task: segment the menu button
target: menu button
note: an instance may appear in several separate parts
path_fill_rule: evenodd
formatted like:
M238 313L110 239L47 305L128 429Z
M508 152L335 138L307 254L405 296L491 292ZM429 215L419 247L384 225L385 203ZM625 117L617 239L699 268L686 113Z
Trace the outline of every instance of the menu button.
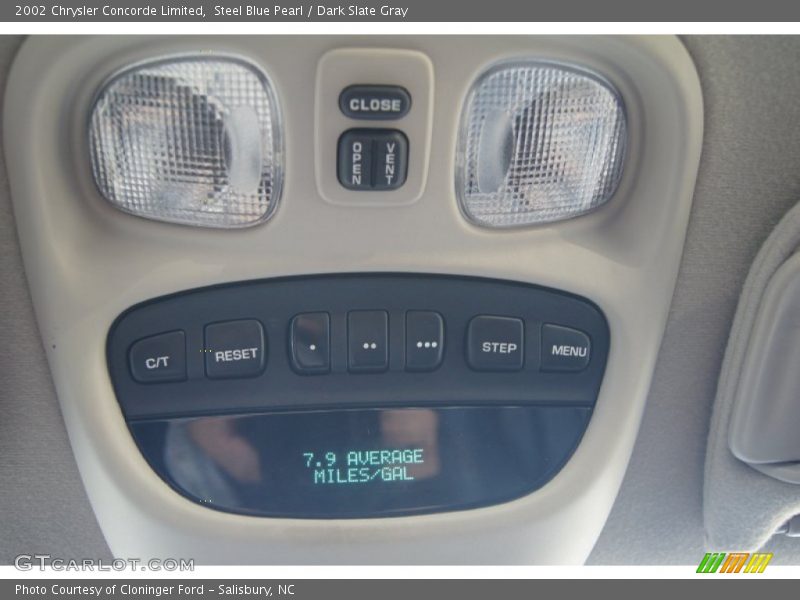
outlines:
M591 357L591 347L590 340L587 334L581 331L558 325L550 324L544 324L542 328L542 349L541 368L545 371L580 371L587 367Z

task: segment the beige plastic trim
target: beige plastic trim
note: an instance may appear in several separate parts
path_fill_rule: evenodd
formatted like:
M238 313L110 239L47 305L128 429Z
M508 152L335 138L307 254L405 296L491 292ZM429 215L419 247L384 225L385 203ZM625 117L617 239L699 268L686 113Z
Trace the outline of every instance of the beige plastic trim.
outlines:
M326 53L319 62L316 86L315 135L314 154L316 159L315 170L318 192L327 201L344 205L376 208L413 203L420 198L424 190L428 172L433 112L433 67L429 58L419 51L383 48L341 48ZM376 192L348 190L339 183L336 172L338 139L350 128L388 128L402 130L409 142L408 177L399 189ZM400 119L376 121L349 119L339 110L339 98L341 91L354 84L397 85L406 89L412 98L410 112Z
M69 435L89 497L112 551L119 557L194 557L198 563L582 563L590 552L618 491L637 432L674 287L701 149L703 118L701 93L696 71L685 49L675 37L539 37L451 36L87 37L33 37L23 45L11 73L5 101L4 141L23 255L37 315ZM607 371L593 419L573 458L549 484L529 496L494 507L435 515L373 520L291 520L245 517L207 510L177 495L149 469L131 439L114 396L105 363L105 336L115 316L132 305L160 295L214 283L287 275L345 271L408 271L489 276L535 283L580 294L596 301L609 319L611 342ZM273 218L264 225L237 231L214 231L146 221L117 211L97 195L88 166L85 129L90 99L102 79L123 65L154 56L199 50L231 52L251 58L271 76L285 111L286 175L283 202ZM460 214L453 187L455 142L462 99L475 77L500 59L526 56L581 65L606 76L624 96L629 118L629 159L617 195L599 211L562 223L522 230L494 231L474 227ZM430 164L424 194L413 204L374 210L325 202L308 167L314 136L316 66L327 51L346 47L404 48L425 53L435 72Z

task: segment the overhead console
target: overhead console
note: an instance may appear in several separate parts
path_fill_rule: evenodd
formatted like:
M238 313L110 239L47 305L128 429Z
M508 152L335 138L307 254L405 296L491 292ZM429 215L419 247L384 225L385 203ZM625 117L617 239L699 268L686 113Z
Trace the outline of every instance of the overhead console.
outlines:
M478 278L369 274L276 279L197 290L151 301L125 312L114 325L108 339L109 367L117 396L135 439L151 466L179 492L209 507L250 514L298 517L369 517L452 510L492 504L524 495L546 483L567 460L587 426L602 379L609 343L607 323L595 305L577 297L529 285Z
M592 549L619 488L636 436L674 287L701 149L703 118L700 86L690 57L677 38L662 36L163 36L31 37L22 46L6 85L3 131L15 216L39 328L82 479L111 550L117 556L194 558L198 564L332 563L581 563Z

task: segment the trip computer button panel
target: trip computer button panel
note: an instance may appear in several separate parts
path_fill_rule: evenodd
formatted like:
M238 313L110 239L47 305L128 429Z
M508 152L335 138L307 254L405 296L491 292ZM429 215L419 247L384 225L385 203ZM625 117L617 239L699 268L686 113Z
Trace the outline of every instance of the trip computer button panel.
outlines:
M508 405L539 404L593 406L602 379L610 339L605 319L596 305L577 296L517 282L452 276L396 274L357 274L288 278L233 284L185 292L136 305L118 318L108 337L108 364L117 396L125 415L130 419L255 411L400 406ZM134 376L129 368L128 351L142 339L180 330L183 341L169 357L185 351L185 364L163 381ZM583 341L561 342L566 368L580 363L580 370L551 370L552 358L542 354L554 325L592 342L591 354L584 356ZM311 315L323 315L328 324L307 322Z
M557 472L575 449L591 416L604 373L610 340L606 320L596 305L575 295L517 282L454 276L401 274L352 274L298 277L238 283L184 292L140 304L123 313L113 325L107 341L108 364L116 395L137 444L153 468L180 493L208 507L245 514L305 518L378 517L462 509L506 501L539 488ZM139 367L150 364L161 378L148 378ZM556 356L560 370L552 370Z

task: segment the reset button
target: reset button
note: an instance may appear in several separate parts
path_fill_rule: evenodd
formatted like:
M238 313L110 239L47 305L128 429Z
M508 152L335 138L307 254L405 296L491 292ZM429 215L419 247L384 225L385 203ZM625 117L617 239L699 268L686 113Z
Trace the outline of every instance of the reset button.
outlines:
M253 319L214 323L205 327L205 357L206 375L211 379L226 378L250 377L258 375L265 369L265 344L263 328L260 322Z

